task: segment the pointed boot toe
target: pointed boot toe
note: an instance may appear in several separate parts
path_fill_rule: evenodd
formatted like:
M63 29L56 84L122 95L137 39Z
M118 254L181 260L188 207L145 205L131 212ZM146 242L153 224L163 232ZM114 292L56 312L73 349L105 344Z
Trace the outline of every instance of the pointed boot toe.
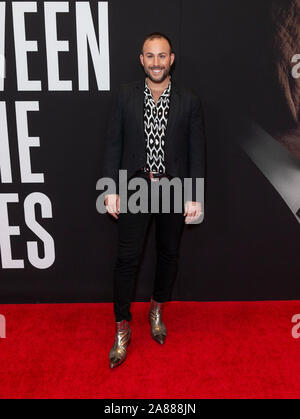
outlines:
M118 366L123 362L124 362L125 358L124 356L124 358L120 357L119 358L117 357L113 357L111 358L110 359L110 368L114 368Z
M160 344L164 344L165 342L166 336L161 334L157 335L152 335L152 338L157 342Z

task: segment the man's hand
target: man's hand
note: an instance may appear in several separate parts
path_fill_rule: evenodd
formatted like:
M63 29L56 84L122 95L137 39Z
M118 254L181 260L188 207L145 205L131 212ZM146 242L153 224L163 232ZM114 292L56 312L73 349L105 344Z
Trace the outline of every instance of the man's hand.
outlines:
M201 216L202 212L202 207L200 202L186 201L184 210L185 208L184 216L186 216L185 221L185 223L192 223L198 219Z
M105 205L108 212L111 215L115 218L118 219L117 213L118 215L120 211L120 204L119 195L117 194L109 194L105 196Z

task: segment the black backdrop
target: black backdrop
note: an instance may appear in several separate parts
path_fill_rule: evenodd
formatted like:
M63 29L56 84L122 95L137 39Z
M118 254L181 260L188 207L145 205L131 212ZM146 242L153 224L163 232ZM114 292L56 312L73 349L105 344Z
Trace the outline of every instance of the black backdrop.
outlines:
M110 91L99 91L90 58L90 85L88 91L78 91L75 20L75 1L68 1L70 12L58 16L58 39L68 39L70 51L60 55L60 78L73 81L73 91L48 92L44 27L44 2L37 1L38 13L26 15L26 37L39 42L39 51L28 55L30 79L42 81L42 91L17 91L11 1L6 2L6 26L5 30L6 78L1 100L6 102L13 183L0 183L1 193L18 193L19 202L9 204L9 224L20 227L20 234L10 237L13 259L24 259L24 269L0 268L0 302L40 302L111 301L113 268L116 255L117 223L109 214L102 215L96 212L96 182L99 177L105 143L105 131L113 99L120 83L132 81L143 77L138 58L141 42L145 34L154 31L164 32L172 39L176 56L176 66L173 77L180 83L191 88L201 96L204 104L207 138L207 162L205 219L202 224L186 226L182 240L179 272L171 298L182 300L223 300L300 299L300 226L280 196L243 151L232 140L243 135L247 127L239 123L241 112L266 125L281 119L285 124L287 111L281 106L281 94L273 75L275 64L271 49L273 25L271 17L272 0L231 1L191 0L109 0L108 5L110 73ZM43 270L32 266L27 257L26 241L38 241L40 256L44 253L42 243L25 224L23 202L27 195L37 191L49 196L52 207L52 218L42 218L40 208L36 205L36 218L55 242L55 262ZM40 147L31 150L32 172L44 172L45 183L21 184L15 118L15 101L39 101L39 112L31 112L28 117L29 135L40 137ZM135 297L137 301L148 300L151 294L155 265L154 232L152 223L141 263ZM97 1L89 1L97 33Z

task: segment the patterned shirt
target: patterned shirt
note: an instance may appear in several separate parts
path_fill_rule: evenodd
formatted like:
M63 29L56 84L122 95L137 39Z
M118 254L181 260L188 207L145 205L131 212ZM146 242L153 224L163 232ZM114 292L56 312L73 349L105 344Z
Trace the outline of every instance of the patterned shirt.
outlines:
M168 119L171 85L171 79L168 86L159 97L157 104L155 104L151 91L145 78L144 101L144 130L147 160L145 170L159 173L165 173L164 149L165 141L165 133Z

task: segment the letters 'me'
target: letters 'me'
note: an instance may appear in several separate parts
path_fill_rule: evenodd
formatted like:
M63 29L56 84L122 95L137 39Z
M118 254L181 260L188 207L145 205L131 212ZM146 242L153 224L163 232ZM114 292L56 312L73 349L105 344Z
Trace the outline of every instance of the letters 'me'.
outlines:
M42 193L35 192L30 194L25 198L23 206L26 225L42 243L43 249L43 256L38 255L38 241L27 241L27 253L29 262L38 269L45 269L52 265L55 259L54 243L53 239L47 231L38 223L36 215L36 206L39 205L42 218L52 218L52 210L51 203L48 197ZM31 162L30 147L39 147L39 137L30 137L28 134L28 123L27 116L29 111L39 111L39 102L19 101L15 103L18 145L21 179L22 183L44 183L44 173L33 173L31 167ZM15 193L0 193L0 238L1 266L3 269L16 268L24 268L24 261L21 259L13 258L13 253L11 243L11 236L20 235L20 227L15 225L10 225L9 212L12 203L19 203L19 196ZM13 177L7 127L6 102L0 102L0 167L1 183L13 183Z
M30 137L28 133L28 112L33 111L39 111L39 103L36 101L15 101L16 121L18 145L21 180L22 183L44 183L44 177L43 173L32 173L31 164L30 147L40 147L40 142L39 137ZM8 132L6 104L5 102L0 102L0 167L1 183L12 183L13 179L11 165L11 161Z

